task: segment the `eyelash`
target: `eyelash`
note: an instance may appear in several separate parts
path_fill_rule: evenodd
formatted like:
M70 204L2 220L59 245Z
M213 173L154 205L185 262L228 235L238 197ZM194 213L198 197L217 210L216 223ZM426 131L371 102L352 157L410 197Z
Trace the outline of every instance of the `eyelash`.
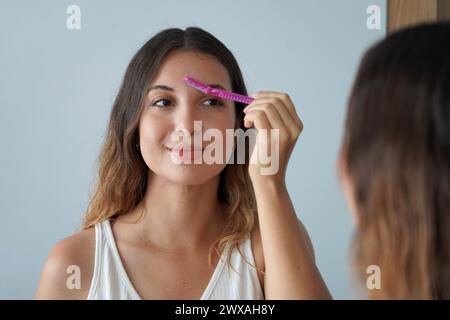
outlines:
M224 102L222 100L218 99L208 99L204 101L214 101L217 103L213 105L209 105L209 107L217 107L224 106ZM156 105L158 102L163 101L171 101L170 99L162 98L160 99L158 99L152 102L151 105L152 107L163 108L170 107L168 106L160 106Z

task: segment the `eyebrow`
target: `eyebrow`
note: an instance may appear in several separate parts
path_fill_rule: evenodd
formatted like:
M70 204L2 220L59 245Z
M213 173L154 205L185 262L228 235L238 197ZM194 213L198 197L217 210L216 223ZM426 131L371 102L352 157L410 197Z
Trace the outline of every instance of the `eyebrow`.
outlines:
M150 87L147 92L149 92L152 90L163 90L172 92L176 91L174 89L168 86L164 85L154 85ZM218 84L208 84L210 87L214 88L223 89L221 90L226 90L222 85Z

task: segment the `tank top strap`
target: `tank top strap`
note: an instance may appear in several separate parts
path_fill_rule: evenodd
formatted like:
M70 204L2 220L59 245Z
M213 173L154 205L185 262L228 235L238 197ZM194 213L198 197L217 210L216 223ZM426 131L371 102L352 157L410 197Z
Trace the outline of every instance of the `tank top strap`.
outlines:
M102 227L100 223L96 223L98 224L95 224L95 248L94 267L92 279L90 288L87 299L89 299L94 296L95 293L97 289L97 285L99 281L99 273L101 269L101 263L103 247L103 236Z

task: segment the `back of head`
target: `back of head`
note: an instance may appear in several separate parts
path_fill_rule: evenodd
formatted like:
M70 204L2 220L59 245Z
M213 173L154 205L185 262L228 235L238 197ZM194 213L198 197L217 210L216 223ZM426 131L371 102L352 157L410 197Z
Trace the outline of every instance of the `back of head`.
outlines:
M438 23L417 26L394 33L370 49L363 58L354 85L349 102L343 146L343 160L352 185L359 226L354 239L354 258L360 276L365 282L367 266L378 265L381 271L381 290L369 290L369 297L389 299L450 299L450 198L450 23Z

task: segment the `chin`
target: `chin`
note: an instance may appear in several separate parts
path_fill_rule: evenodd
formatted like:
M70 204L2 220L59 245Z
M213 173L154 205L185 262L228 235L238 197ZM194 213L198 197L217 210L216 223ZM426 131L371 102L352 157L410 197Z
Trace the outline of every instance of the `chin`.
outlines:
M223 168L218 169L210 166L206 167L206 169L204 165L181 165L177 168L175 168L166 174L165 173L166 178L178 184L183 185L189 185L191 186L200 185L220 175Z

